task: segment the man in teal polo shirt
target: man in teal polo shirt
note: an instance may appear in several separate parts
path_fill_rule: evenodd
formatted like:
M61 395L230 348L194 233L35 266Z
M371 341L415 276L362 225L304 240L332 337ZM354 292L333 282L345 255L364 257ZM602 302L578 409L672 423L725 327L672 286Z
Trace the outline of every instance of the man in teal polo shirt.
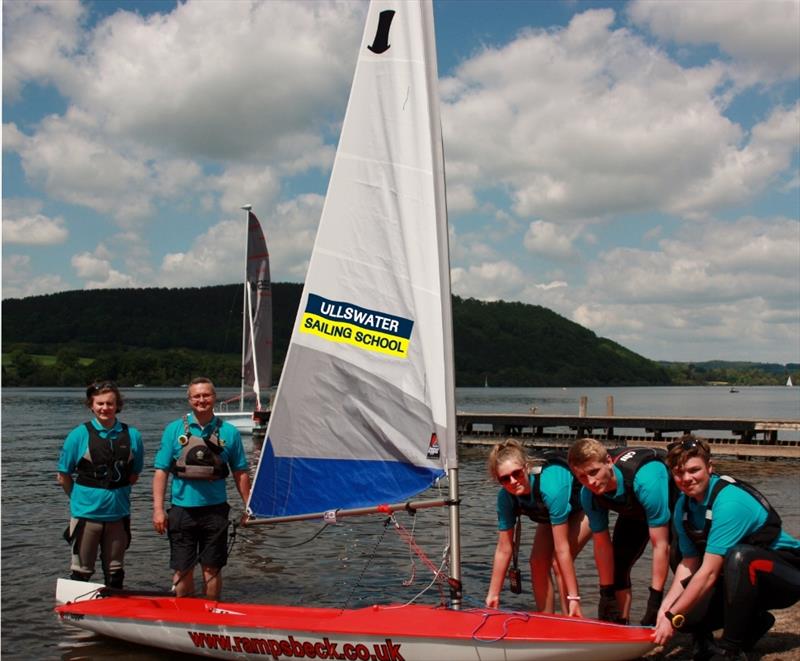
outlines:
M693 634L695 645L695 661L735 659L746 661L746 654L776 621L769 610L789 607L800 600L800 541L783 531L780 518L763 495L746 483L714 474L708 442L688 434L670 446L666 462L678 487L682 493L675 506L674 521L683 558L675 571L674 579L659 611L654 637L656 644L664 645L677 629ZM724 626L723 634L717 645L713 644L712 631Z
M210 599L219 600L222 588L222 569L227 562L228 524L229 507L226 492L226 478L230 473L245 506L250 492L248 464L238 429L215 416L213 410L216 400L216 394L212 381L202 376L191 381L188 390L188 399L192 412L166 426L162 437L161 446L155 458L155 473L153 481L153 525L158 534L168 533L170 544L170 567L175 571L173 583L177 596L191 595L194 591L193 568L199 562L202 568L206 596ZM165 509L165 493L170 472L173 476L169 514Z
M581 438L571 446L568 455L570 468L582 485L581 502L589 520L600 587L599 619L628 624L631 605L631 569L650 542L652 549L651 579L647 604L641 625L651 626L655 623L669 569L670 557L670 478L667 468L656 451L651 448L627 448L612 458L603 444L592 438ZM609 509L618 513L612 538L609 532Z

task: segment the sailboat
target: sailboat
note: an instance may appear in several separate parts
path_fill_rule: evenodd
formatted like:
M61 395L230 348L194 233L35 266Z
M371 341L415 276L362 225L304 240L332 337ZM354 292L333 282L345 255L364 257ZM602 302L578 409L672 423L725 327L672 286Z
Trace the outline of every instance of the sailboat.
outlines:
M260 423L269 402L263 399L271 386L272 356L272 304L268 249L261 225L249 204L241 207L246 213L246 235L243 298L240 394L221 403L216 415L237 427L241 433L251 433L255 422ZM254 410L246 410L245 402L249 398L254 402ZM238 404L237 409L231 409L232 404Z
M537 613L464 607L462 592L458 472L456 444L452 326L447 224L432 7L430 0L371 0L353 86L301 300L248 506L251 524L317 519L332 523L348 516L381 515L381 521L397 512L447 507L449 524L449 561L445 570L433 568L450 591L446 605L393 604L351 609L249 604L113 592L102 589L88 596L86 585L63 580L62 595L82 589L85 596L55 609L62 621L106 635L173 650L217 658L256 656L413 661L444 659L451 661L604 660L635 659L653 648L652 629ZM412 500L436 482L447 480L447 498Z
M786 386L789 387L793 387L793 383L790 375L787 377Z

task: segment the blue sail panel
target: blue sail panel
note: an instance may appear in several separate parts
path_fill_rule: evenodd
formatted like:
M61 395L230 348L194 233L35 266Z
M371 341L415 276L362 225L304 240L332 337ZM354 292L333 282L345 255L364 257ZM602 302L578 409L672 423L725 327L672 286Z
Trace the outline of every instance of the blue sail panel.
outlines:
M399 502L412 497L431 486L445 474L443 470L394 461L380 460L326 459L299 457L276 457L271 443L268 438L264 444L259 471L260 488L251 494L249 506L253 516L262 517L286 516L339 509L348 509L374 506L378 504Z

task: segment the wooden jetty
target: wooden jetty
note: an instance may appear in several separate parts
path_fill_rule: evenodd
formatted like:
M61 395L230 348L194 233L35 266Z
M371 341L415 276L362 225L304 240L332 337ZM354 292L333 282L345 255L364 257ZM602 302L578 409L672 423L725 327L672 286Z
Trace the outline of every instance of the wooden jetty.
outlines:
M457 412L457 430L459 441L464 445L490 445L509 436L517 438L526 446L542 448L568 447L576 438L591 436L611 446L637 445L662 447L686 433L694 433L708 440L713 446L713 454L743 457L767 457L800 459L800 440L780 438L780 432L800 432L800 420L723 419L719 418L628 416L607 415L599 416L557 414Z

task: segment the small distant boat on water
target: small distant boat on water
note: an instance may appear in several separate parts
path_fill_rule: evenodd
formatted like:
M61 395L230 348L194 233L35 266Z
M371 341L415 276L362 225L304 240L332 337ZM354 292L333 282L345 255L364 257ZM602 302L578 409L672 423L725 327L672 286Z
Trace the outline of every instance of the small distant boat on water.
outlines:
M240 433L252 434L255 414L266 409L262 396L271 386L272 357L272 307L269 256L263 230L257 217L251 211L251 205L245 205L241 208L246 211L247 219L243 304L240 394L221 403L215 415L236 426ZM254 400L254 410L245 410L245 399Z
M793 387L793 383L791 377L792 376L788 376L786 384L786 387Z
M145 384L139 383L135 384L134 383L134 388L144 388L145 386Z
M740 391L737 388L733 387L731 387L729 391L731 393L737 393Z

